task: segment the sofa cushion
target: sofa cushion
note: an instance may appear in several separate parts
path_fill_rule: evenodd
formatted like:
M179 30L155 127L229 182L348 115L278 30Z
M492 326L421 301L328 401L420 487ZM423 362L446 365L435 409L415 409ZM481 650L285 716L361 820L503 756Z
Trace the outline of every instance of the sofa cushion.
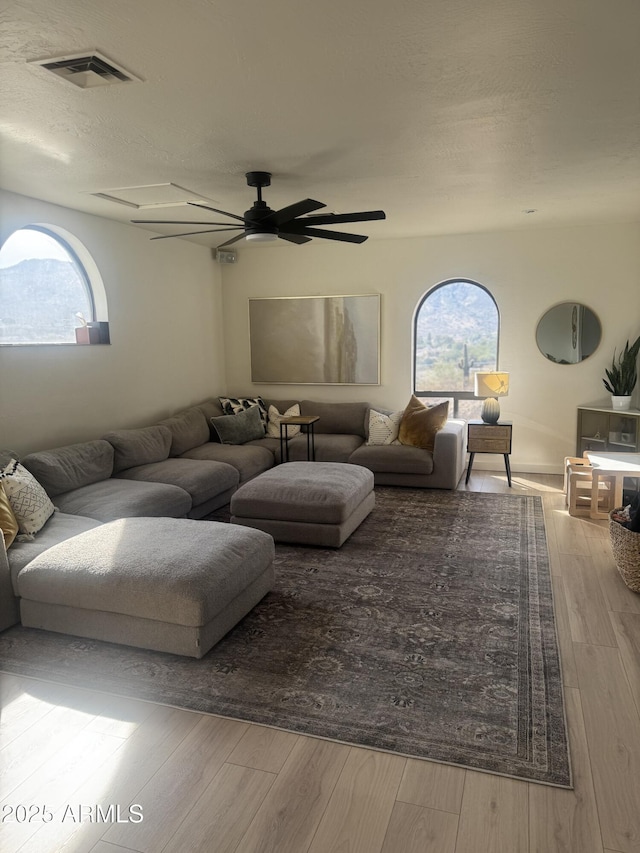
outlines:
M314 434L315 459L319 462L334 462L347 463L350 456L356 448L363 444L364 439L359 435ZM307 434L300 434L289 441L288 446L290 461L307 461Z
M295 405L299 405L300 401L295 399L270 399L264 398L265 405L267 406L267 411L270 406L274 406L279 412L284 412L288 409Z
M122 517L153 516L183 517L190 511L192 504L191 496L183 489L178 486L152 482L141 482L117 478L111 478L72 491L56 498L57 506L61 511L89 517L105 522Z
M5 546L7 550L11 547L19 531L19 526L8 497L0 480L0 529L3 535Z
M18 591L21 596L33 601L94 611L102 611L175 624L198 626L207 623L247 588L255 578L271 566L274 555L273 539L264 533L219 522L201 522L189 520L127 518L114 521L60 543L33 560L18 576Z
M404 412L400 425L398 437L401 444L408 445L428 450L433 452L436 433L443 427L447 420L449 403L446 401L431 407L424 406L413 394Z
M375 473L430 475L433 471L433 454L429 451L412 446L396 445L369 445L363 444L352 453L348 461L368 468Z
M153 482L169 484L178 486L190 494L193 506L197 506L229 490L237 487L239 480L238 471L230 465L208 460L197 460L185 458L172 458L158 462L129 468L115 476L120 478L145 482Z
M30 536L36 534L54 512L54 507L48 495L42 486L27 469L14 459L0 473L0 481L7 496L18 525L19 533Z
M200 408L195 407L181 412L160 422L161 426L167 427L171 431L172 439L170 452L171 456L179 456L191 449L208 442L210 438L208 422Z
M233 466L239 473L241 484L275 465L273 452L265 447L248 444L240 445L226 445L213 442L208 443L192 449L183 454L183 458L198 459L208 459L213 461L224 462Z
M22 463L35 477L51 497L109 478L113 472L114 448L109 442L99 439L30 454L23 458Z
M252 406L235 414L212 418L211 423L221 443L235 445L241 444L264 437L265 433L264 424L261 418L259 408L256 406Z
M37 556L53 546L82 532L100 526L101 522L87 517L59 512L55 512L48 520L41 530L31 540L15 542L8 556L11 575L14 591L16 587L16 579L20 571Z
M277 464L280 462L280 439L267 436L262 438L248 443L244 447L254 446L257 447L265 448L271 452Z
M169 456L172 440L172 433L166 426L156 425L143 428L114 431L110 432L102 437L114 447L114 474L132 467L147 464L160 462Z
M209 430L209 439L213 441L218 441L218 437L214 430L210 419L214 417L221 417L224 413L218 399L209 399L197 405L197 408L205 415Z
M315 425L315 433L343 434L358 435L366 439L366 428L368 416L369 404L364 402L330 403L305 400L301 400L300 407L302 417L318 415L320 419Z

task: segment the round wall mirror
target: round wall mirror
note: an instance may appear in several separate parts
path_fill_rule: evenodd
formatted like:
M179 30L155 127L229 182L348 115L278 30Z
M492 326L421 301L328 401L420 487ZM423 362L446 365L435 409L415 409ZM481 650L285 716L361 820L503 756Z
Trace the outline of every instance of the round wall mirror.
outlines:
M554 306L547 311L538 322L536 333L536 341L539 349L546 358L558 364L576 364L588 358L597 348L601 339L601 324L595 313L585 305L573 302L565 302Z

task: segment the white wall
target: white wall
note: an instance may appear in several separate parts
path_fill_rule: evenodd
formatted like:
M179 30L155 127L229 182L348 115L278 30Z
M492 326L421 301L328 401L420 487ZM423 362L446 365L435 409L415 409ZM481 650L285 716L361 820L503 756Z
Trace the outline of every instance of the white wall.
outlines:
M610 224L368 242L360 246L315 242L301 247L280 243L238 250L238 264L222 267L227 388L231 394L247 393L286 398L306 398L330 401L361 399L396 409L405 407L411 393L413 315L420 298L432 285L456 277L474 280L486 286L496 299L501 315L500 368L511 372L509 396L501 401L502 418L514 421L513 469L526 472L560 472L564 456L575 453L576 405L608 399L601 380L616 348L640 334L640 224ZM382 294L381 349L381 386L300 386L251 384L247 302L249 297L368 293ZM603 340L594 355L579 365L560 365L549 362L540 354L535 341L536 323L550 306L568 300L582 301L596 312L603 325ZM477 467L501 467L502 461L495 456L477 457Z
M111 342L110 346L36 346L0 347L0 446L21 453L97 437L110 429L146 425L187 405L224 392L220 267L213 261L210 250L181 240L150 242L148 231L9 193L0 193L0 243L15 229L30 223L49 224L64 228L76 236L90 252L102 276L108 302Z

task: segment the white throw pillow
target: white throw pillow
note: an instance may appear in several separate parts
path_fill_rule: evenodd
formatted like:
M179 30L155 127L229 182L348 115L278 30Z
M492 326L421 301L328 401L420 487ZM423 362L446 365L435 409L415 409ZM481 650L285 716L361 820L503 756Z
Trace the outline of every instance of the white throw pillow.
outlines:
M384 445L399 444L398 437L399 426L404 412L402 411L396 412L389 415L370 409L369 416L369 427L367 445Z
M288 417L300 417L300 408L299 404L294 404L282 415L274 406L270 405L268 411L267 436L276 438L280 438L280 423L283 418ZM287 430L288 437L292 437L296 435L300 432L300 426L296 425L291 425Z
M3 487L19 526L19 533L31 535L38 533L52 514L55 508L45 490L31 474L17 460L12 460L0 474Z

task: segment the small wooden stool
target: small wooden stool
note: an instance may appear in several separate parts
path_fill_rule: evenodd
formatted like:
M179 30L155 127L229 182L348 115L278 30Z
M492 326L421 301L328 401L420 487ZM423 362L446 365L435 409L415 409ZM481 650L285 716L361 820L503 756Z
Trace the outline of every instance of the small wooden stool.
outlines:
M565 501L570 516L583 516L599 518L608 517L608 513L615 508L615 477L609 476L598 476L598 494L593 494L592 468L584 458L565 457Z

